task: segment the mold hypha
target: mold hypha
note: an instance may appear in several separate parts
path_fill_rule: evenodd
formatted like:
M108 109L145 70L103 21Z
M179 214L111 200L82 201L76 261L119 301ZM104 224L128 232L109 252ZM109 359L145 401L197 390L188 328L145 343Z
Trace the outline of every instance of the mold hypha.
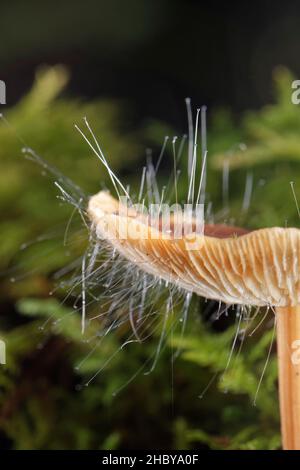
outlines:
M300 366L293 358L294 347L300 339L300 281L299 276L300 230L293 228L282 228L276 227L257 230L248 233L243 229L221 225L206 225L203 234L194 234L199 247L196 251L188 249L190 238L175 239L172 232L159 233L160 229L150 225L144 215L133 210L124 216L118 202L106 192L101 192L90 198L88 212L98 236L109 241L118 252L141 269L157 277L173 283L184 289L205 297L231 304L242 304L274 307L276 311L280 398L283 444L285 449L300 449ZM127 238L119 237L121 232L127 234ZM140 236L130 237L131 232Z
M112 248L131 263L144 272L171 283L188 292L192 292L209 299L213 299L230 304L261 306L271 307L276 313L280 405L283 448L288 449L300 449L300 364L296 349L300 343L300 285L299 280L300 229L274 227L249 232L243 229L224 225L205 225L201 233L196 230L186 236L184 232L179 236L174 237L179 219L174 212L169 231L165 231L161 223L153 225L144 214L130 206L127 214L118 202L106 192L101 191L89 199L88 213L97 237L106 240ZM190 101L186 100L189 122L188 151L188 174L189 178L187 202L194 206L205 201L206 171L206 122L205 107L197 110L196 121L194 130L192 123ZM118 195L125 195L130 201L130 196L118 179L111 171L89 124L85 121L92 138L91 142L82 131L77 128L107 170ZM156 198L160 204L163 198L158 191L156 176L162 153L155 168L150 158L143 175L142 186L146 183L148 187L147 199L150 204ZM201 163L198 191L196 187L197 145L198 120L200 115L201 122ZM176 155L176 138L172 142L174 166L173 170L176 201L178 201L177 184L178 171L177 166L181 153L181 145ZM228 163L224 165L223 178L223 196L227 207L229 174ZM245 193L248 207L250 198L247 183ZM192 237L193 249L190 249Z

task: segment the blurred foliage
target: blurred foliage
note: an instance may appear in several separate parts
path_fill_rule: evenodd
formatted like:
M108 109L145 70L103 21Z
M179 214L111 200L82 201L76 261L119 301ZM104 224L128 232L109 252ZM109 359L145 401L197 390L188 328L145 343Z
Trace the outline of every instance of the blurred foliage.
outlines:
M94 192L107 182L103 169L72 125L87 115L114 170L128 174L128 183L137 183L134 160L141 154L143 135L156 146L170 129L162 123L151 123L133 135L122 125L124 113L122 104L109 101L87 103L60 96L68 79L66 69L57 67L39 71L33 90L5 115L12 128L3 122L0 127L0 191L1 229L0 260L2 272L0 330L7 347L7 364L0 369L0 439L2 447L24 449L202 448L223 449L271 449L280 448L276 358L272 341L273 327L262 326L250 337L248 331L235 337L238 319L232 311L213 322L210 314L219 308L213 304L207 316L207 304L195 298L185 334L175 333L169 336L153 372L146 374L159 340L159 330L144 344L130 344L119 350L127 331L125 326L99 340L100 322L90 322L85 335L81 334L80 317L69 298L64 300L62 291L54 291L53 273L64 268L82 253L88 233L75 219L70 219L73 209L57 200L59 193L47 168L42 168L25 159L20 150L25 145L14 133L24 136L34 150L87 192ZM212 116L209 135L208 194L217 217L252 227L272 225L298 225L298 218L289 183L293 179L297 191L300 181L296 174L300 156L300 110L290 102L291 76L282 68L275 73L277 103L256 112L246 113L237 124L229 112L222 110ZM250 207L241 211L246 171L253 172L253 193ZM225 209L222 187L222 171L225 160L231 166L228 205ZM180 193L186 191L187 179L183 174ZM265 312L260 312L250 331L259 323ZM174 362L173 355L179 347L182 352ZM161 179L166 179L167 171L162 166ZM267 367L264 371L269 348L271 352Z
M219 149L221 142L224 151L224 144L227 138L227 143L231 142L232 148L225 157L222 155L214 155L214 162L215 166L220 168L227 157L231 168L247 168L268 163L291 161L299 162L299 143L300 139L299 134L300 117L298 106L292 106L291 98L292 92L291 84L295 78L286 68L280 67L275 70L274 75L274 80L277 100L275 104L266 106L259 112L251 112L245 113L239 127L234 127L232 122L227 123L226 133L223 139L218 142ZM242 151L236 143L239 141L247 142Z
M237 329L237 324L229 327L223 332L212 332L201 323L196 334L190 334L180 338L176 337L173 340L173 346L180 347L182 351L182 361L188 361L212 372L212 378L199 396L210 408L220 401L221 394L232 395L228 401L222 399L222 408L219 412L217 433L214 429L204 428L189 429L185 426L185 443L189 446L198 442L207 444L211 449L246 449L250 450L267 449L277 449L280 445L280 435L277 429L279 419L276 401L277 373L276 354L267 360L270 348L274 344L272 339L274 335L273 328L265 333L256 333L250 339L251 329L246 320L240 324L240 333L237 338L236 351L231 358L228 345L233 344ZM214 387L213 393L220 393L219 398L214 403L211 394ZM239 406L236 399L232 403L232 396L239 397ZM258 377L262 377L262 383L258 383ZM264 372L267 362L267 372L265 376ZM217 386L212 387L215 381ZM217 411L212 409L211 414Z
M299 107L291 102L292 91L291 84L295 78L285 67L278 67L274 72L275 95L276 103L264 107L259 111L248 111L237 122L229 112L216 113L214 120L213 131L210 136L209 145L212 167L221 170L227 164L232 171L233 181L230 181L230 198L232 214L241 224L254 228L270 226L298 226L299 218L291 189L290 182L294 182L296 193L300 186L300 179L298 168L300 157L300 116ZM243 190L245 186L245 179L249 174L253 175L254 182L251 206L251 211L243 214L241 209Z
M55 186L45 182L43 176L48 177L49 171L36 165L28 163L22 154L21 149L30 145L45 160L51 161L51 165L58 167L62 173L82 185L84 191L96 192L105 181L106 175L96 156L92 155L86 143L74 128L74 124L84 127L83 120L85 116L93 123L95 134L103 136L101 144L104 151L109 149L110 155L109 160L114 168L118 170L127 166L138 152L137 140L120 126L121 117L118 104L111 102L82 103L78 100L55 99L67 83L68 77L67 71L61 65L51 69L42 69L38 71L34 87L17 105L5 114L8 124L0 123L0 139L1 143L0 154L1 165L0 210L4 217L1 223L1 233L0 262L2 268L7 266L18 246L36 236L41 235L41 229L51 229L53 238L60 224L65 224L65 220L70 211L70 206L58 210L56 198L59 192ZM62 248L46 261L45 270L49 270L61 266ZM123 148L127 148L126 161L123 156ZM26 144L22 139L26 135ZM12 122L13 128L9 127Z

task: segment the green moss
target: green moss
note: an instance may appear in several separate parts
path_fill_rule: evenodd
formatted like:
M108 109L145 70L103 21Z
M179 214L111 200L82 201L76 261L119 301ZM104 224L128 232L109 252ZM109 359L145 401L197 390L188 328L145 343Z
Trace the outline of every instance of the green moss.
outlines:
M257 389L271 343L272 329L261 326L253 336L246 337L242 347L240 340L226 369L236 329L232 313L224 328L201 319L204 308L196 304L184 336L177 333L169 337L153 373L146 375L157 347L160 328L147 343L129 345L117 355L126 333L125 328L110 334L97 346L100 323L92 321L82 338L79 315L73 310L71 299L63 303L64 292L56 290L49 300L48 293L54 288L53 273L74 260L86 245L87 233L76 217L72 220L69 232L63 245L64 231L73 209L57 201L58 192L51 177L41 175L42 168L23 158L20 150L23 146L11 129L1 122L0 129L0 238L0 265L5 277L1 286L0 336L7 343L7 366L0 366L0 431L6 446L19 449L28 448L42 449L143 448L151 446L160 448L271 449L280 447L279 430L276 357L273 350L257 397ZM290 103L291 74L282 68L275 75L277 94L275 103L256 112L248 112L236 122L226 110L213 113L209 128L208 193L216 212L222 209L222 166L228 158L231 169L228 220L253 228L276 225L298 225L298 216L289 183L293 179L298 194L300 181L297 175L300 158L300 109ZM142 136L157 145L162 142L164 134L173 132L163 123L152 123L132 134L122 124L128 115L122 104L110 101L89 103L68 98L62 93L69 77L62 67L40 71L32 91L6 114L18 134L25 137L28 145L90 193L98 191L102 182L109 185L105 172L72 126L87 115L114 170L125 173L136 166L135 160L143 153ZM241 211L246 171L254 172L254 190L248 212ZM122 387L147 362L146 367L115 397L114 392ZM186 191L187 180L183 171L179 193L182 197ZM182 352L171 368L171 356L179 346ZM127 182L137 186L138 178L134 169ZM105 368L87 387L83 385L107 363ZM203 398L199 397L215 373L216 377ZM161 184L166 184L167 171L161 170ZM240 151L240 142L247 144L247 150ZM31 240L32 244L25 249L19 247ZM172 163L171 152L165 156ZM95 345L94 354L88 354Z

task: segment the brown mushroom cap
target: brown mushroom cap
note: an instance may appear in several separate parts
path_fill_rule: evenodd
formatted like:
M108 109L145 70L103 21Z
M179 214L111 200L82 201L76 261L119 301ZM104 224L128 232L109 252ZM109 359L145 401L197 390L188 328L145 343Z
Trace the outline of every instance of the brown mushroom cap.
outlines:
M106 239L127 259L146 272L171 282L182 288L204 297L232 304L242 304L262 306L267 305L278 307L294 306L300 304L300 284L298 260L300 256L300 230L293 228L281 228L277 227L262 229L246 233L241 229L221 226L210 226L209 230L204 231L204 235L194 234L193 239L185 237L174 239L172 233L166 234L149 225L145 219L133 210L126 216L119 214L119 203L106 192L102 191L90 198L88 209L89 215L99 237ZM126 239L122 239L122 233L128 234ZM191 243L198 249L191 249ZM117 236L111 237L114 230ZM129 234L140 234L134 237Z

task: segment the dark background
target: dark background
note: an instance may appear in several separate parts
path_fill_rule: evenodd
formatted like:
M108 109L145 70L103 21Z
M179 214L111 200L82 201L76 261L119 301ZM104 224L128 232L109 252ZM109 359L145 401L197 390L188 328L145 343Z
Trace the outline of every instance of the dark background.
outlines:
M225 106L232 111L238 125L213 134L218 145L212 152L224 152L245 139L239 127L244 110L258 109L274 100L272 72L281 63L300 79L300 2L291 1L227 2L179 0L100 0L63 1L13 0L0 3L0 79L6 82L8 107L14 105L30 89L38 66L64 64L70 71L70 80L62 96L72 99L49 104L49 111L13 108L12 124L45 158L59 167L68 176L90 191L98 191L103 179L103 171L74 131L73 124L81 119L88 103L93 109L91 120L113 159L111 163L119 174L132 172L139 179L146 144L143 130L149 121L167 123L172 131L186 132L185 97L190 96L194 107L207 104L209 113ZM57 208L57 190L51 183L45 184L39 170L19 158L20 144L2 125L0 143L0 208L1 212L0 269L15 269L15 252L31 276L13 284L7 275L0 288L1 335L5 333L10 350L7 373L0 376L0 448L19 448L140 448L191 448L279 448L279 434L276 359L272 356L256 409L252 404L272 333L266 328L251 340L249 350L257 348L257 358L233 367L233 372L244 372L242 378L233 376L231 394L212 387L204 401L196 398L219 369L218 357L211 363L215 343L219 347L221 364L227 358L222 334L229 325L210 321L217 305L194 307L195 318L206 320L205 330L198 322L189 324L195 339L199 338L198 362L180 362L171 378L170 351L159 360L155 374L140 377L129 385L120 398L112 399L112 391L127 381L156 349L157 339L140 350L121 355L117 362L80 394L75 390L81 378L74 367L86 352L78 335L79 327L65 321L67 332L50 334L49 340L40 344L34 317L47 318L49 294L53 287L52 274L69 263L59 254L66 251L61 242L70 213ZM289 183L292 178L298 191L300 141L293 142L300 134L299 108L290 103L291 77L282 86L286 91L288 105L279 104L269 115L257 113L248 126L253 130L253 120L267 129L262 139L257 129L250 135L258 150L249 162L254 169L254 201L240 225L254 228L289 223L296 226L298 218ZM43 246L33 245L33 256L20 253L21 244L37 237L55 223L63 225L57 246L49 242L51 256ZM230 195L234 213L240 212L245 176L244 169L231 175ZM221 168L210 170L212 198L222 207ZM62 293L52 300L59 315L67 317L72 300L61 307ZM108 337L107 356L119 348L122 332ZM282 146L284 154L276 155L277 145L266 145L279 137L286 140ZM116 123L114 101L122 110L120 132ZM20 309L19 300L35 299L34 307ZM285 155L289 137L292 137L290 161ZM35 275L36 259L43 273ZM264 193L261 180L271 182ZM104 361L99 350L96 366ZM170 167L166 168L165 180L170 176ZM162 139L155 136L154 141L161 145ZM207 432L206 437L196 429ZM213 127L209 120L209 132Z
M182 112L184 97L191 96L198 105L206 104L210 107L225 105L238 112L247 108L256 108L271 100L271 77L273 68L280 64L286 65L296 74L300 74L299 50L300 38L300 3L293 1L226 2L181 0L166 0L154 1L128 0L44 1L32 0L27 2L19 1L1 2L0 29L0 67L1 79L6 80L8 89L8 104L14 103L31 84L36 67L42 63L52 64L63 63L68 65L72 73L72 79L68 90L71 94L90 98L101 97L125 98L136 112L135 117L138 121L145 116L162 118L177 127L186 120Z

